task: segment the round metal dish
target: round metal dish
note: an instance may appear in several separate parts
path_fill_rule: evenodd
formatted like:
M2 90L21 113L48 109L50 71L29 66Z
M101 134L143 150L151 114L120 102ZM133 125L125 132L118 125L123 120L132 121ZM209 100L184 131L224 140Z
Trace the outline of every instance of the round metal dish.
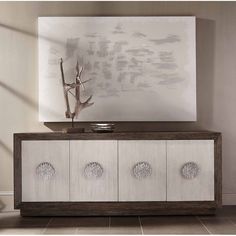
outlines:
M114 124L110 123L99 123L97 124L91 124L91 130L94 132L100 132L98 133L105 132L113 132L114 130Z

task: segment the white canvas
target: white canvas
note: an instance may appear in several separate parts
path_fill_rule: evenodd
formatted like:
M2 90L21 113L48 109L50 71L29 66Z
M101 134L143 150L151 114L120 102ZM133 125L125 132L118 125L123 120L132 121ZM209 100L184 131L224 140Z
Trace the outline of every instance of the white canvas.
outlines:
M195 17L39 17L38 22L39 54L39 120L44 122L69 121L65 116L65 107L59 62L62 57L64 61L65 80L69 83L75 79L75 67L77 60L84 69L82 80L91 79L91 81L85 84L84 99L91 95L93 104L80 112L78 120L83 121L196 121L196 57L195 34Z

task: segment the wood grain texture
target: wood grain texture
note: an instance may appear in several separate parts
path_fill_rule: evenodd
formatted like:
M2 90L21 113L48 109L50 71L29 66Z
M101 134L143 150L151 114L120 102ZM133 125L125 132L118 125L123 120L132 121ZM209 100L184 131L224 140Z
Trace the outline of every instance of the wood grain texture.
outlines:
M167 141L167 201L214 201L214 140L175 140L173 141ZM198 174L195 178L191 179L185 179L181 174L181 167L188 162L194 162L198 165L200 169Z
M22 171L21 158L22 160L21 153L21 140L19 136L15 134L14 135L14 207L15 209L19 209L19 206L22 201Z
M21 204L21 215L24 216L82 216L90 215L92 216L113 215L174 215L207 215L215 213L216 204L213 202L206 202L203 201L199 202L135 202L82 202L64 202L52 203L48 202L42 203L37 203L27 202Z
M118 199L117 170L117 141L108 140L108 141L99 140L97 141L81 140L83 141L70 141L70 201L117 201ZM92 162L96 162L100 164L103 169L102 177L97 178L86 178L84 172L85 166Z
M22 201L69 201L69 141L23 141L22 144ZM39 177L36 173L36 169L39 164L45 162L49 162L55 169L55 175L50 179L44 179Z
M55 132L43 133L21 133L15 134L19 139L24 140L174 140L189 140L201 139L199 140L208 139L212 139L216 140L221 133L216 132L206 131L187 131L185 132L124 132L102 133L94 133L90 132L84 133L76 133L78 134L72 133Z
M139 140L137 141L118 141L119 145L119 201L166 201L166 141L155 141ZM132 169L137 162L145 162L149 163L152 169L151 175L144 178L139 179L135 178L132 172Z

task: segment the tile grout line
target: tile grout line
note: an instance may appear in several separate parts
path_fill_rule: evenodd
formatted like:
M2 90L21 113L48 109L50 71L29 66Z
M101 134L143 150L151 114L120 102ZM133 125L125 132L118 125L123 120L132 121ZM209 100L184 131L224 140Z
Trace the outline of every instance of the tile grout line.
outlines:
M140 226L141 230L141 234L144 235L143 229L140 216L138 216Z
M53 218L54 217L51 217L45 227L43 231L42 230L42 234L45 234L45 232L47 229Z
M235 227L236 225L236 223L233 222L231 218L224 218L233 224Z
M206 230L209 234L213 234L212 233L202 221L198 216L195 216L196 218L200 223Z

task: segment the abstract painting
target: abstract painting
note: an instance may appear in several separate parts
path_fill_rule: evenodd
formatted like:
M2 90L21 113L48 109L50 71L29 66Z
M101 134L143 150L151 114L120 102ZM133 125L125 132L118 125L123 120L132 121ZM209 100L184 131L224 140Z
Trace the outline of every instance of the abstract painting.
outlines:
M65 80L70 83L75 80L76 73L75 68L77 61L83 68L83 80L88 82L84 85L85 89L81 91L82 99L92 95L91 101L93 105L82 110L77 119L79 121L196 121L196 60L195 17L38 17L39 71L39 120L45 122L70 121L65 116L65 104L61 80L60 61L63 57ZM71 102L74 94L71 94Z

